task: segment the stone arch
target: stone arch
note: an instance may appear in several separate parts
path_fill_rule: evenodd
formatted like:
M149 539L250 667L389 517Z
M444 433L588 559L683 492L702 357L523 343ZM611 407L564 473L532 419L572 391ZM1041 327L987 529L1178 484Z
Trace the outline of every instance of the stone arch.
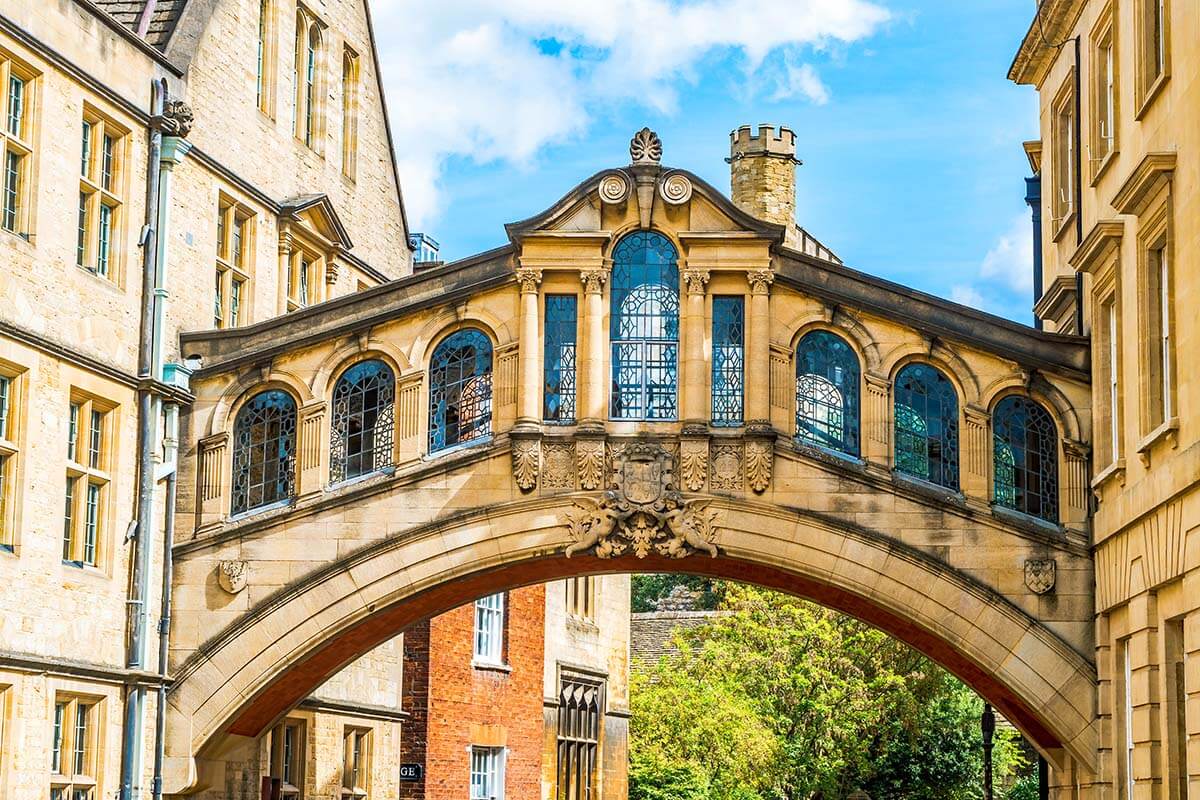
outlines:
M874 531L834 522L824 515L758 502L711 496L717 514L718 557L599 559L593 556L563 557L563 550L572 540L561 512L563 497L523 500L459 513L370 544L294 581L263 600L195 650L176 670L170 695L169 792L188 793L205 785L207 763L240 737L254 737L347 663L421 618L448 610L475 596L523 585L589 573L641 571L700 572L784 590L861 618L932 657L986 697L1057 766L1073 759L1094 770L1097 750L1095 670L1086 659L1038 621L977 580L920 551Z
M342 345L328 354L314 372L309 382L309 389L313 396L319 398L329 398L337 381L345 371L359 362L369 360L379 360L387 364L397 379L411 370L410 363L405 355L387 339L371 339L363 343L356 340Z
M232 425L238 411L248 399L259 392L275 388L283 390L290 394L296 402L297 410L315 399L307 383L297 375L287 371L272 368L264 373L258 370L251 370L244 373L222 393L210 414L206 436L224 432L232 433Z
M677 263L681 281L684 270L687 269L687 251L684 244L675 231L652 224L643 228L637 220L631 220L619 226L613 230L611 236L605 244L602 253L603 262L610 271L613 264L613 254L616 248L624 238L634 233L642 232L659 234L668 240L674 248L676 253ZM636 191L636 188L630 190Z
M962 357L952 349L936 343L932 346L919 344L915 342L907 342L892 349L881 361L881 371L885 373L893 385L897 373L906 366L915 362L924 362L939 369L954 384L962 406L979 406L981 393L978 377Z
M793 359L801 339L813 330L825 330L835 334L846 340L859 356L863 375L877 372L881 363L879 344L868 328L857 317L839 307L833 309L832 313L807 315L799 320L789 339L789 349Z
M980 403L990 414L1001 399L1012 394L1019 394L1027 396L1041 403L1051 414L1064 437L1077 441L1081 440L1081 429L1078 415L1073 405L1060 389L1040 375L1035 373L1031 379L1027 381L1027 373L1014 372L993 382L986 387Z
M438 344L448 336L460 330L474 327L483 331L492 342L493 352L515 341L515 337L508 328L510 324L485 309L473 308L461 314L454 310L448 309L434 316L425 323L414 338L408 357L408 362L413 368L428 372L429 361Z

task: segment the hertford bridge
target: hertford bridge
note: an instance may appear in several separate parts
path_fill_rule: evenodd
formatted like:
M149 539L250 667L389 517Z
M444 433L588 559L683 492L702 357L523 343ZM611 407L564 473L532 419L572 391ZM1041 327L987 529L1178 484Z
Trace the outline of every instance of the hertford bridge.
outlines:
M632 141L632 164L592 175L537 217L507 226L508 246L249 327L184 335L183 354L202 360L191 384L197 399L184 421L168 722L168 794L220 785L223 764L330 675L418 619L507 588L584 573L680 570L748 581L801 595L868 621L940 662L991 702L1049 759L1054 785L1091 784L1099 753L1088 520L1089 367L1086 340L1043 333L846 268L794 226L763 222L687 171L664 168L658 138L644 130ZM770 168L791 132L735 133L734 152ZM314 225L337 226L331 210L317 208Z

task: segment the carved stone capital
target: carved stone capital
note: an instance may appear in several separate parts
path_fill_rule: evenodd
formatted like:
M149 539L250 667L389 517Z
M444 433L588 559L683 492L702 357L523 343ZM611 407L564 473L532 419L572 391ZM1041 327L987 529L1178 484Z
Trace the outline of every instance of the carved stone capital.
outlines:
M585 270L580 273L580 277L586 294L598 294L602 293L604 286L608 279L608 271L604 270Z
M772 271L768 269L762 270L752 270L747 273L747 278L751 291L752 295L765 295L769 294L769 289L774 279L774 275Z
M325 280L327 285L335 285L340 275L340 268L339 264L331 260L327 260L326 263Z
M542 270L533 268L523 267L516 269L515 274L522 294L536 294L542 279Z
M683 276L686 286L686 290L689 295L703 295L706 290L706 286L710 278L710 271L699 269L689 269L684 271Z

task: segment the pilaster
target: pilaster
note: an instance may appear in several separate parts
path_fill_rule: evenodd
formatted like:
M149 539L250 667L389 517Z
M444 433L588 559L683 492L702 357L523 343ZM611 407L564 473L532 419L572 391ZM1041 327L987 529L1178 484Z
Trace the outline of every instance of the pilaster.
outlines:
M706 269L686 269L683 274L686 293L686 319L683 379L678 383L683 393L682 418L686 424L702 424L710 414L706 413L705 402L710 396L710 391L705 391L709 383L704 355L706 288L710 275Z
M582 356L579 360L583 368L583 378L580 382L581 398L580 407L581 411L580 420L583 427L602 427L607 415L607 387L604 377L605 351L608 342L604 329L605 314L604 309L604 290L610 274L608 269L581 270L580 277L585 296L584 309L584 339Z
M327 470L328 435L325 429L326 403L321 399L300 407L299 414L297 453L296 482L295 492L298 499L303 499L320 493L325 482Z

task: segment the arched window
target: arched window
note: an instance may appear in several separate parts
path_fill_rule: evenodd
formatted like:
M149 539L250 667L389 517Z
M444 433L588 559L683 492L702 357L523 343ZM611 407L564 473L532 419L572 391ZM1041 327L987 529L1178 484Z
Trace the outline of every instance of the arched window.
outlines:
M319 107L317 94L319 82L318 68L321 43L320 24L301 9L296 15L296 39L294 69L295 100L294 109L294 134L310 147L314 147L318 130L318 117Z
M895 381L895 466L898 471L957 491L959 485L958 464L958 413L956 392L951 382L937 369L925 364L912 364L901 370Z
M232 513L237 514L286 500L294 494L294 460L296 449L296 405L291 395L279 390L269 390L258 394L246 403L237 415L234 428Z
M271 0L260 0L257 36L256 97L256 102L260 110L265 112L269 111L267 99L268 95L268 82L269 54L268 41L270 5Z
M994 452L994 503L1054 523L1058 522L1058 487L1057 428L1049 412L1042 406L1027 397L1007 396L996 405L992 417Z
M436 349L431 360L430 379L429 451L434 452L442 449L488 436L491 432L492 370L492 347L489 338L478 329L467 329L455 333L443 340Z
M818 330L809 333L802 338L797 348L796 367L796 436L798 440L856 456L860 453L859 419L860 411L860 366L855 352L842 338L830 332Z
M677 400L679 324L679 276L676 249L665 236L654 232L636 232L623 238L614 249L611 294L612 393L610 414L614 419L673 420L677 418Z
M336 384L332 397L332 416L330 454L330 481L338 482L376 471L393 464L394 408L395 384L393 371L380 360L368 360L354 365L345 371Z

